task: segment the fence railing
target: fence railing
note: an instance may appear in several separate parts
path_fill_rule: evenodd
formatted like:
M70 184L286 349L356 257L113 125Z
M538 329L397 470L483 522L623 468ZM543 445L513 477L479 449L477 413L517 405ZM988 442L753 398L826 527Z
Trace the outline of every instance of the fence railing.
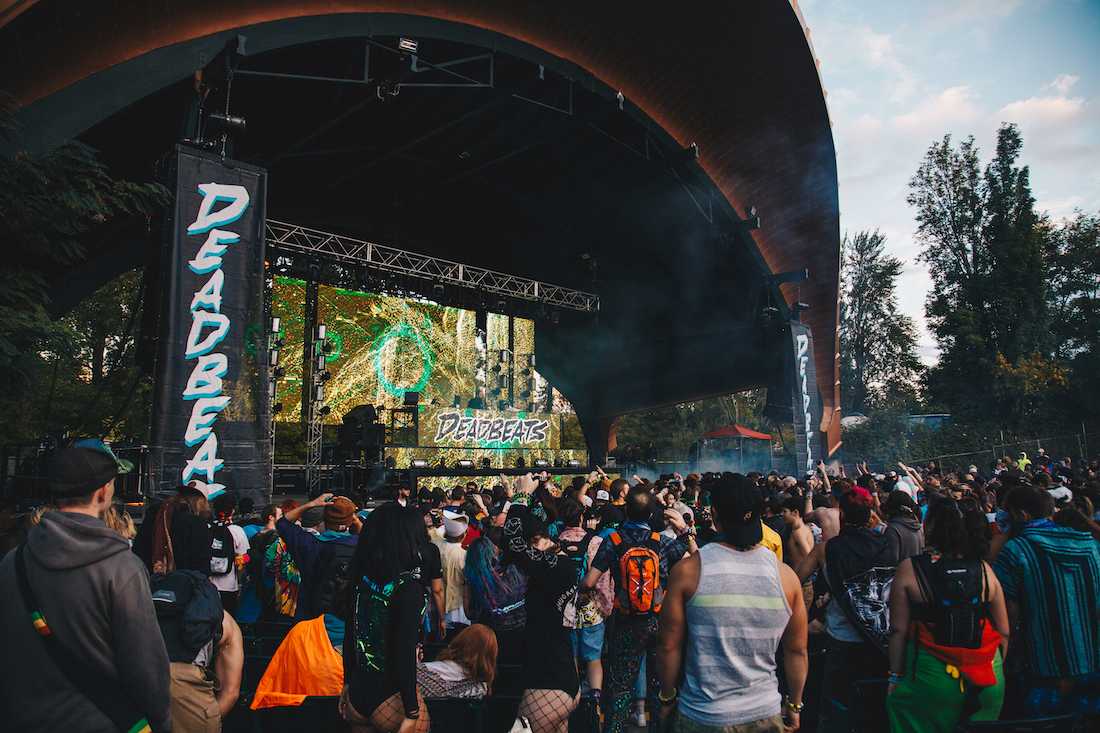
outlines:
M922 466L932 461L943 467L965 467L972 465L986 470L1000 459L1017 460L1020 453L1026 453L1032 461L1041 449L1056 461L1067 457L1076 462L1100 453L1100 433L1089 433L1082 431L1076 433L1023 439L1016 441L992 442L988 448L979 448L971 451L911 458L905 462L915 467Z

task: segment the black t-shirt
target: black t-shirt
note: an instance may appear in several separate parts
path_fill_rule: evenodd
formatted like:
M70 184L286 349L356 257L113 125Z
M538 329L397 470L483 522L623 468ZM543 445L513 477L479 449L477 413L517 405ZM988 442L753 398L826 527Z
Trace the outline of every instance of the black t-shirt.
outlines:
M421 581L429 591L433 580L441 580L443 576L442 569L441 557L438 546L433 543L429 542L421 550L422 554L423 566L421 569Z
M570 629L563 626L563 612L567 603L575 597L577 580L575 565L561 560L563 556L549 554L529 547L518 532L520 528L506 523L504 533L505 544L511 549L509 556L528 576L525 604L527 610L525 659L523 666L523 689L558 689L573 697L579 689L579 681L571 644Z

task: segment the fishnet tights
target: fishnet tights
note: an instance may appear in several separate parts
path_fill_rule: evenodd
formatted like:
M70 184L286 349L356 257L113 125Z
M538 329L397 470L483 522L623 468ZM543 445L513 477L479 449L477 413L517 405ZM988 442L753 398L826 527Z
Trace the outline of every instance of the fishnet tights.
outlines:
M518 711L519 715L527 718L534 733L566 733L568 726L568 719L570 714L578 704L580 695L579 691L575 696L571 697L563 691L554 689L529 689L524 691Z
M404 708L400 694L396 693L381 703L369 716L369 721L361 716L346 698L346 688L343 698L345 718L351 726L352 733L396 733L404 719ZM430 726L430 717L423 699L418 691L417 695L420 710L415 729L415 733L428 733Z

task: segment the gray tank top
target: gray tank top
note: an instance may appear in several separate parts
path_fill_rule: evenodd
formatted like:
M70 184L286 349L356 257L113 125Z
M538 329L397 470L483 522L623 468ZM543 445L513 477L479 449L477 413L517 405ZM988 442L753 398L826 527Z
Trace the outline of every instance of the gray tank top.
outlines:
M767 718L779 714L781 702L776 675L776 650L791 614L781 583L777 556L762 545L748 551L738 551L713 541L700 550L701 569L698 590L688 602L686 612L685 676L678 711L690 720L709 726L732 726Z

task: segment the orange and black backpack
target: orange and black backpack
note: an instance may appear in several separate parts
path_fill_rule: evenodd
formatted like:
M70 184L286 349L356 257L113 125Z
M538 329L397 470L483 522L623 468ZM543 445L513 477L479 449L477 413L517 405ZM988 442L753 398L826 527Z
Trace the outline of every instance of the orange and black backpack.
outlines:
M640 544L628 545L617 530L609 536L618 562L618 573L615 601L615 607L619 612L630 615L638 615L660 612L664 592L661 584L660 569L660 535L654 531Z

